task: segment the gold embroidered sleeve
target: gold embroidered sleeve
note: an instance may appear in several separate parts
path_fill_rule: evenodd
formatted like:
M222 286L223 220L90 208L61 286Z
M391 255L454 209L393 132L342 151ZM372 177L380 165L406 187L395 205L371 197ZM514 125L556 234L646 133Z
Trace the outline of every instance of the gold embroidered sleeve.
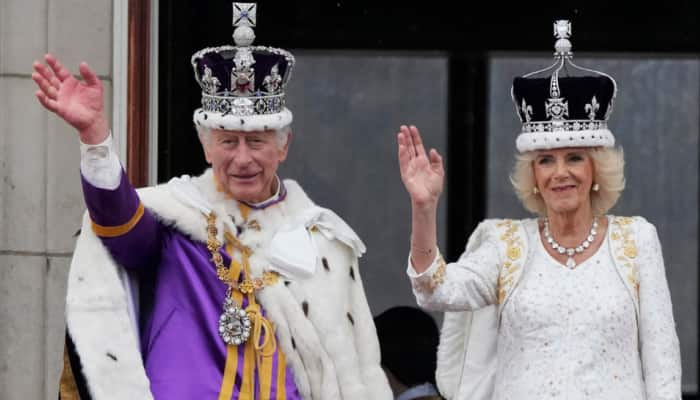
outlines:
M500 265L498 232L493 221L489 221L479 225L470 238L464 253L456 261L447 263L439 251L436 251L435 258L428 269L419 274L414 270L409 261L407 273L411 280L413 291L419 306L436 311L452 311L473 310L497 303L498 274ZM512 257L519 260L523 258L523 250L514 245L510 253Z
M436 264L437 262L437 267L435 271L431 276L431 290L434 290L444 282L446 268L447 264L441 254L438 251L437 257Z
M435 258L428 268L424 271L420 273L416 272L412 265L410 254L407 272L408 276L411 278L413 287L420 292L431 293L444 282L445 278L447 264L438 249L437 249Z

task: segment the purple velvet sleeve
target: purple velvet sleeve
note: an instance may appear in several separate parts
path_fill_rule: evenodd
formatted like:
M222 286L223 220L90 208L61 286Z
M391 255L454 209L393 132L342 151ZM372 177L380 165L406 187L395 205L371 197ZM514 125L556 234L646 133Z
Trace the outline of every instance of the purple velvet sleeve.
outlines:
M138 218L141 202L137 193L122 169L122 175L120 184L115 190L101 189L94 186L81 176L84 197L90 217L93 223L93 229L117 262L127 268L138 268L148 265L154 265L160 256L165 228L157 222L150 210L144 209L142 215Z

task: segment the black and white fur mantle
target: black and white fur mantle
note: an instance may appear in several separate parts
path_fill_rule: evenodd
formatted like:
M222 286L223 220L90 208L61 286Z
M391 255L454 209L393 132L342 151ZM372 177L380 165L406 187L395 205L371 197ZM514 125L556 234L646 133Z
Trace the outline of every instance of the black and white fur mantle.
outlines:
M392 394L380 365L380 353L373 320L365 296L358 264L358 257L364 249L358 237L349 241L333 234L333 226L312 233L319 254L314 276L306 280L282 281L259 292L257 299L265 309L276 328L278 343L292 368L297 386L304 399L341 400L392 399ZM134 301L137 291L121 267L115 264L105 248L91 230L89 217L85 214L82 233L78 239L70 270L66 308L67 325L80 358L91 395L95 399L152 399L139 348ZM164 224L168 224L196 241L206 242L206 221L202 213L208 209L220 216L230 216L233 221L243 221L236 202L216 191L211 170L196 178L184 177L156 187L140 189L139 196L146 207ZM242 242L254 250L250 261L253 276L259 276L267 264L266 245L278 227L293 220L314 204L295 181L285 180L287 198L275 206L252 211L247 220L256 219L262 230L247 229L239 236ZM218 218L219 228L224 224L235 233L233 222L228 218Z

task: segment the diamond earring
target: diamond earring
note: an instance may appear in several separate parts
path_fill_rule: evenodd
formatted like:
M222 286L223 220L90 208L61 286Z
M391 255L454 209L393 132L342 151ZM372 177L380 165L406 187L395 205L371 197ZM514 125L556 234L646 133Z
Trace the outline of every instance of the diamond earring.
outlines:
M592 191L597 192L600 190L600 185L598 183L594 183L592 186Z
M535 186L534 188L533 186L532 193L536 195L539 194L539 189Z

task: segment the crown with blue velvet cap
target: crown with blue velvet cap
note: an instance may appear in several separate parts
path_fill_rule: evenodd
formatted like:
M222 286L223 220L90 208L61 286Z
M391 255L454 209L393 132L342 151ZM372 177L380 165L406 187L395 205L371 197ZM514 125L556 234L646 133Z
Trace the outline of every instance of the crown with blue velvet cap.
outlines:
M511 94L518 115L522 123L522 129L516 140L516 146L519 152L546 149L572 147L613 147L616 140L606 124L612 111L617 89L615 81L611 76L599 71L581 67L573 63L572 45L569 39L571 35L571 22L564 20L559 20L554 23L554 35L557 39L555 44L554 63L548 67L514 79Z
M227 45L205 48L193 54L191 61L197 82L202 90L201 108L195 110L193 118L196 125L214 129L248 131L259 131L279 129L292 123L292 114L285 106L285 88L291 76L295 61L291 53L282 49L263 46L252 46L255 36L253 29L256 25L257 7L255 3L233 3L234 45Z

